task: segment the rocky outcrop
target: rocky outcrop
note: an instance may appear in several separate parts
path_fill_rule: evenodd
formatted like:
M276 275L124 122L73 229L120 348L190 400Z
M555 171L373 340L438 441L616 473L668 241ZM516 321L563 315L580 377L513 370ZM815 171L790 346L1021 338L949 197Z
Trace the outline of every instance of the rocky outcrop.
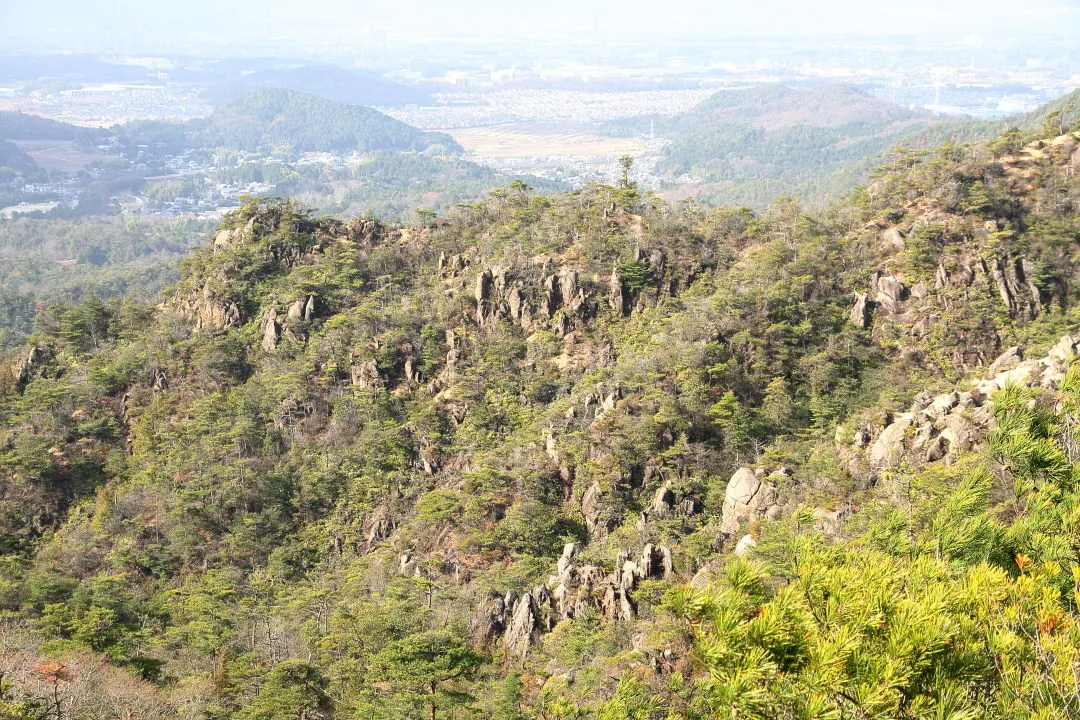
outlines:
M353 385L365 391L374 391L384 388L386 384L379 371L376 361L372 358L352 365L350 371L350 377Z
M898 227L891 227L882 231L880 235L880 241L883 249L891 253L901 252L906 247L906 242L904 236Z
M492 308L492 293L493 275L492 270L486 269L479 274L476 279L474 294L474 298L476 302L476 323L482 327L491 319L497 319L496 314Z
M585 492L582 497L581 506L581 511L586 523L590 535L597 535L607 530L607 527L601 523L600 501L602 490L598 482L594 482Z
M438 261L438 268L443 278L452 278L457 276L460 272L466 268L468 264L463 254L449 254L441 252Z
M893 315L900 314L905 310L904 302L908 299L908 291L902 282L895 277L877 271L872 274L870 283L869 296L873 298L876 307L880 307L886 312Z
M1029 260L1011 257L1008 261L996 258L990 263L989 270L1002 301L1012 318L1034 319L1042 309L1039 290L1031 279L1032 267Z
M510 594L506 597L512 601L505 625L505 632L503 636L503 646L510 655L523 658L531 646L537 642L544 633L548 632L554 627L555 621L554 599L546 586L537 586L529 593L515 599Z
M870 327L871 318L870 309L870 302L867 294L856 292L854 294L855 302L849 314L849 319L851 323L862 329L866 329Z
M389 537L395 526L388 507L380 506L374 511L365 517L362 525L363 535L363 552L370 551L376 544Z
M42 368L52 356L52 352L49 347L32 344L25 354L16 361L14 368L14 377L17 387L22 388L41 372Z
M727 485L722 511L721 532L729 536L737 534L741 522L766 517L772 520L779 516L780 510L777 504L777 484L771 480L763 479L763 472L757 472L747 467L742 467L732 476Z
M647 251L638 249L633 266L642 270L624 278L619 268L626 269L626 265L615 265L605 287L598 278L584 279L577 267L559 264L557 259L545 255L537 256L529 262L506 267L494 265L481 268L472 281L471 295L475 304L474 321L480 328L504 321L520 327L527 334L543 329L564 337L587 326L595 317L600 306L607 304L616 315L624 315L655 303L663 293L677 294L679 288L691 281L700 268L686 270L685 275L669 272L667 256L660 250ZM447 296L452 297L468 290L464 274L470 263L464 255L448 255L443 252L438 261L439 272L447 288Z
M877 467L883 466L897 459L903 448L903 443L905 436L913 421L914 413L905 413L900 415L883 430L869 450L868 456L871 463Z
M658 489L653 498L650 508L652 517L659 519L667 518L671 512L675 501L675 497L669 486L665 484Z
M911 334L917 337L924 337L937 316L932 311L936 309L951 309L959 297L962 303L966 301L971 288L979 287L996 295L1012 318L1035 319L1043 309L1039 290L1032 280L1032 265L1027 259L1012 255L990 259L962 255L939 263L934 274L933 285L936 296L926 284L919 283L908 289L900 278L876 270L871 276L867 293L854 292L855 300L849 314L849 320L858 327L867 329L871 326L873 314L878 313L885 317L897 317L911 323ZM923 305L927 300L933 300L931 305Z
M262 319L260 320L259 331L261 338L260 345L264 351L271 352L276 349L280 338L280 331L281 323L277 312L275 308L269 308L263 315Z
M1012 383L1032 387L1053 388L1059 385L1073 359L1077 356L1079 339L1073 336L1063 336L1044 358L1025 359L1021 347L1010 347L989 365L986 377L974 381L968 389L951 391L937 395L920 394L906 412L899 414L878 431L874 440L865 451L865 458L872 469L880 469L904 460L916 462L950 461L959 453L969 451L978 444L993 425L993 394ZM861 428L856 431L853 443L856 447L867 447L867 438L873 435L872 429ZM838 449L844 445L843 438L838 434Z
M315 312L315 296L306 294L302 294L290 305L285 315L281 315L275 307L269 307L264 311L259 324L260 345L265 352L272 352L277 348L279 341L283 338L296 342L306 340L306 332L300 328L297 324L313 319Z
M377 220L370 218L355 218L344 225L345 237L348 241L363 247L374 247L384 240L387 234L387 228Z
M191 323L195 330L206 328L227 329L239 327L243 321L241 312L236 303L220 297L207 283L202 286L186 291L178 291L172 300L172 305L180 316Z
M290 320L300 320L309 321L314 318L316 306L315 295L301 294L290 306L286 316Z
M412 577L420 577L420 572L419 559L414 555L412 550L408 550L399 557L399 574Z
M622 281L616 266L613 269L608 282L608 304L618 317L626 314L627 300Z
M738 557L744 557L750 554L753 549L757 546L757 543L751 535L744 535L738 542L733 550L733 554Z
M988 369L988 374L994 376L1004 371L1011 370L1019 366L1023 358L1023 352L1019 346L1014 346L1009 348L999 355L990 365Z
M594 314L594 303L589 302L577 271L566 267L550 273L545 259L536 267L523 269L517 278L511 270L500 267L487 268L477 275L473 293L476 306L475 321L482 328L505 320L528 333L544 328L552 330L561 338L591 320Z
M944 262L939 263L934 276L934 285L937 290L966 289L984 283L997 295L1011 317L1016 318L1034 319L1042 310L1041 295L1032 278L1032 266L1029 260L1013 255L1005 255L988 260L978 257L973 259L961 257L952 261L948 267Z
M608 619L633 619L637 613L637 605L633 598L633 592L641 581L647 579L670 579L674 573L672 555L669 548L647 544L636 559L623 552L618 553L613 571L606 571L594 565L578 563L576 545L566 544L556 567L556 573L543 585L539 585L520 597L512 591L501 597L493 595L481 602L474 615L474 627L479 635L489 641L501 635L503 646L508 653L519 658L559 621L579 617L584 613L595 612Z

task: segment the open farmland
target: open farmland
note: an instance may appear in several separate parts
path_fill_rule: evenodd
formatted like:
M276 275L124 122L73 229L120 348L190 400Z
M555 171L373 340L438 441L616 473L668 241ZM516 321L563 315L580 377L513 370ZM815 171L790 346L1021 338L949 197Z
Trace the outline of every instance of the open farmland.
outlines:
M583 126L536 123L513 123L493 126L456 129L449 132L468 152L481 158L510 158L556 156L567 156L592 158L639 154L645 151L645 145L639 139L602 137L590 128Z
M95 153L89 153L81 150L74 142L49 140L51 141L15 141L16 145L33 159L37 165L48 171L75 172L86 168L91 162L104 159L107 155Z

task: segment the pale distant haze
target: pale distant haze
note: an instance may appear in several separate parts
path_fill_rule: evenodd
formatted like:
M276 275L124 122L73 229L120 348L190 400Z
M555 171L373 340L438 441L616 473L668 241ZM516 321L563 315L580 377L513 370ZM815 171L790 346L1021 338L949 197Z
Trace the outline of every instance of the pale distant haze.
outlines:
M0 0L0 38L9 49L147 51L165 42L169 50L205 50L205 44L265 41L287 46L292 39L310 47L312 34L326 33L329 37L432 39L454 40L516 38L593 40L610 42L718 39L736 37L793 37L812 38L904 36L963 37L975 34L991 37L1025 36L1080 37L1080 0L895 0L872 2L861 0L741 0L665 0L656 3L633 0L546 0L529 4L514 0L304 0L42 0Z

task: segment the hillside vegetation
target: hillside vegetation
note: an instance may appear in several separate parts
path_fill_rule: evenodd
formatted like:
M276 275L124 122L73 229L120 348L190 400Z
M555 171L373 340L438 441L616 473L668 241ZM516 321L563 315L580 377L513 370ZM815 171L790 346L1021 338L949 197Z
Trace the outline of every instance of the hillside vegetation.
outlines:
M947 141L958 142L985 141L997 137L1012 125L1029 131L1042 125L1046 114L1069 104L1067 98L1042 111L997 122L940 117L909 111L851 87L830 85L802 88L774 85L718 92L690 112L675 116L638 119L615 124L613 132L646 132L651 129L671 142L663 148L658 169L678 184L693 179L686 188L700 200L714 204L738 203L761 207L784 195L799 197L816 205L825 205L866 181L872 168L880 164L881 156L898 143L929 150Z
M54 220L16 218L0 221L0 349L22 345L35 329L35 322L40 322L51 313L62 312L64 303L80 304L92 297L102 300L125 295L149 301L165 287L179 280L179 263L189 250L212 225L210 221L161 221L112 218L97 218Z
M20 112L5 112L0 112L0 139L7 140L40 141L74 141L86 146L104 140L108 135L107 131L94 128L85 128Z
M0 369L0 636L4 717L281 718L640 720L727 718L1072 718L1080 711L1080 471L1077 464L1080 204L1080 133L1048 122L1039 134L1012 133L989 145L898 152L868 186L819 213L786 201L763 211L668 206L625 181L544 198L520 182L416 226L318 218L294 200L256 199L227 217L156 303L92 300L54 314Z
M421 151L440 144L443 153L461 152L461 148L447 135L439 133L426 133L368 107L350 105L314 95L281 89L261 89L237 96L215 110L207 120L190 122L189 145L193 147L217 147L248 151L267 150L282 147L294 152L306 152L398 150Z

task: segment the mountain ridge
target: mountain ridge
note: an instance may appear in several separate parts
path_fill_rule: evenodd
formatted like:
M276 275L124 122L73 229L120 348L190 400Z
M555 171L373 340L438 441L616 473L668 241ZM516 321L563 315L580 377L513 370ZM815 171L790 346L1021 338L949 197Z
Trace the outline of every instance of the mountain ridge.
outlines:
M227 216L156 306L94 301L55 316L0 372L0 462L7 505L0 523L6 638L14 638L12 682L31 695L47 691L50 678L34 665L60 658L79 697L120 696L128 709L153 701L167 717L191 710L236 718L446 718L472 711L500 718L898 717L1065 717L1075 698L1063 682L1078 654L1073 513L1077 461L1069 447L1080 380L1067 366L1077 350L1080 132L1005 136L991 145L900 151L870 184L820 213L786 200L762 211L667 206L628 182L542 197L520 182L419 225L319 218L294 200L258 198ZM1034 637L1054 650L1053 662L1036 654Z

